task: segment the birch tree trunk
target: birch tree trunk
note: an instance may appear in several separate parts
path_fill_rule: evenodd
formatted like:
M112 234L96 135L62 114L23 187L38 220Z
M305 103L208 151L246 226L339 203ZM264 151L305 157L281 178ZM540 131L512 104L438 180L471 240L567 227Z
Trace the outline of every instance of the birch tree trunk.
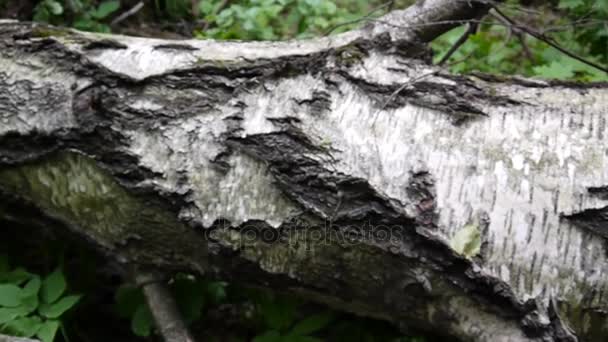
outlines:
M478 2L427 0L349 33L312 40L280 42L169 41L87 33L29 23L0 21L0 216L10 220L38 223L77 234L122 263L170 271L181 270L287 290L344 311L389 320L405 331L421 330L464 341L602 341L608 333L608 267L605 241L608 216L608 136L606 129L608 90L606 84L582 85L486 76L456 76L426 63L424 44L462 20L483 16L489 6Z

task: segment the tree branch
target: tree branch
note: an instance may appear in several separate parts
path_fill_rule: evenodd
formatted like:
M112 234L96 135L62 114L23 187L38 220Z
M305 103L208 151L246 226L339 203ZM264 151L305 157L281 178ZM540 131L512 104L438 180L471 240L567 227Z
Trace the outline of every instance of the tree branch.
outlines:
M508 23L514 28L516 28L541 41L549 45L564 54L574 59L592 67L608 74L608 68L589 60L582 57L564 48L552 39L526 26L518 24L512 19L503 12L496 7L493 7L494 11Z

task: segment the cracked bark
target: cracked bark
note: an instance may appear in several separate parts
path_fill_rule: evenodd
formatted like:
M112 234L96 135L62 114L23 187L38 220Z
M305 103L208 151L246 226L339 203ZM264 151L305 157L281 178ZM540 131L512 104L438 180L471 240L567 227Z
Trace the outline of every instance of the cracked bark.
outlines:
M583 85L516 79L497 80L488 76L454 76L426 64L424 44L449 27L424 23L479 17L487 6L474 2L427 0L361 29L333 37L304 41L243 43L239 42L185 41L176 42L84 33L27 23L0 21L0 217L21 221L40 220L78 234L122 263L167 271L184 270L291 291L339 309L391 321L405 331L422 330L465 341L602 341L608 330L606 318L608 280L605 229L607 200L606 84Z

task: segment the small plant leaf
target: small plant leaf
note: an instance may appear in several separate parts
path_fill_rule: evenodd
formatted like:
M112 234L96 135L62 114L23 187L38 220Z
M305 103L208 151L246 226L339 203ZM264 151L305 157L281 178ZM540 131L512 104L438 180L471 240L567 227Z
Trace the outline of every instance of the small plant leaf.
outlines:
M39 291L41 287L41 280L39 276L35 275L28 281L24 288L22 292L22 297L24 297L37 296Z
M216 282L209 282L207 285L207 292L214 303L220 303L225 300L227 295L226 292L226 288L227 284L224 282L214 281Z
M572 65L560 63L554 60L551 64L538 66L533 68L534 72L539 76L544 78L553 79L566 79L574 77L574 71Z
M63 14L63 6L58 1L50 0L46 0L45 4L48 9L50 12L52 14L56 16Z
M14 284L0 284L0 306L9 307L15 307L20 304L20 300L22 296L22 289Z
M334 318L333 314L328 312L310 316L297 323L290 331L290 335L309 335L318 331L326 327Z
M41 324L40 328L35 335L43 342L52 342L55 338L55 336L60 326L60 322L56 320L47 320Z
M271 296L264 296L260 302L260 312L267 326L268 327L275 330L280 331L290 326L294 321L297 304L297 302L288 298L279 297L275 299Z
M563 9L573 9L581 6L584 5L584 1L582 0L560 0L558 6L558 8Z
M17 268L13 270L13 271L5 273L4 274L0 273L0 283L11 283L17 285L19 285L29 279L33 277L34 275L26 271L25 269L21 268Z
M141 289L135 287L129 286L120 286L116 292L115 299L115 309L120 317L125 318L129 318L133 316L138 308L144 303L144 298Z
M204 282L182 277L178 277L172 285L171 288L180 311L186 323L188 324L200 318L202 310L205 304L205 291L206 287Z
M22 296L20 300L20 304L18 308L25 312L24 316L25 315L33 312L38 308L39 304L39 298L37 294L32 294L34 295L26 296Z
M266 332L262 335L257 336L251 341L254 342L280 342L282 341L281 336L279 332L275 330L271 330Z
M58 268L46 277L43 282L42 285L41 297L44 303L52 303L58 300L63 293L66 289L66 282L63 273L60 268Z
M19 317L5 324L5 330L11 334L26 337L32 337L37 333L41 326L41 321L39 317Z
M131 324L132 331L138 336L145 337L149 336L151 332L153 324L153 318L148 308L145 304L141 304L135 312L132 319Z
M91 16L96 19L100 20L105 18L120 8L120 1L116 0L111 0L113 1L105 1L100 4L97 9L91 12Z
M17 307L13 308L0 308L0 325L13 320L18 317L20 317L28 314L27 310L26 310L22 307Z
M292 335L286 335L288 336L284 336L281 340L281 342L323 342L323 340L315 337L310 336Z
M81 296L77 295L67 296L62 298L56 302L51 304L45 303L41 304L39 308L40 314L48 318L57 318L61 316L65 312L71 308L80 300Z

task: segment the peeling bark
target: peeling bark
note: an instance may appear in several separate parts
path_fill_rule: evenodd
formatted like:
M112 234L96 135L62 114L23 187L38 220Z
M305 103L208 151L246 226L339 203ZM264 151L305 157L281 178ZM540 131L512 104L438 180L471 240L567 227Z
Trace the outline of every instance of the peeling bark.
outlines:
M423 330L466 341L603 341L607 333L608 275L605 226L608 186L606 124L608 93L606 85L557 84L535 80L504 79L500 82L488 76L455 76L426 64L424 44L446 29L445 24L423 30L419 24L476 17L488 10L485 4L428 0L361 29L337 36L305 41L247 43L239 42L185 41L176 42L85 33L26 23L0 21L0 216L23 221L39 216L79 234L123 263L169 270L184 270L289 290L340 309L392 321L405 331Z

